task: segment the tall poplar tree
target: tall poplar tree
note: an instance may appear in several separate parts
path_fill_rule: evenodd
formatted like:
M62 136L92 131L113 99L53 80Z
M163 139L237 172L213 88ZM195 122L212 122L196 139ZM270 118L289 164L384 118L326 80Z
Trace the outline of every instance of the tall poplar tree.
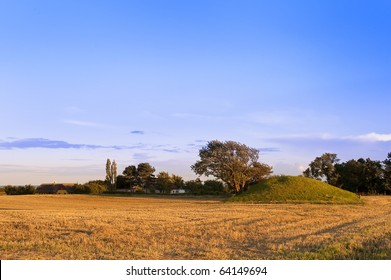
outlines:
M106 164L106 180L108 187L109 191L115 191L116 189L117 168L117 165L115 161L111 162L110 159L107 159Z

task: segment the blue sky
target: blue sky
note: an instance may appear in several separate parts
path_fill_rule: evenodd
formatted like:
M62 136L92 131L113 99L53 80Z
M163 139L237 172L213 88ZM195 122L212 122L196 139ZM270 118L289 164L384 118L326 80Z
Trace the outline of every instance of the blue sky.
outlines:
M383 160L391 149L391 132L389 112L391 101L391 36L391 3L387 1L182 1L71 1L16 0L0 2L0 184L39 184L43 182L81 182L104 178L106 158L116 159L119 173L128 165L149 162L159 171L166 171L191 179L196 178L190 167L198 158L198 150L210 140L235 140L261 150L260 160L273 166L275 174L300 174L311 160L325 152L335 152L342 161L360 157Z

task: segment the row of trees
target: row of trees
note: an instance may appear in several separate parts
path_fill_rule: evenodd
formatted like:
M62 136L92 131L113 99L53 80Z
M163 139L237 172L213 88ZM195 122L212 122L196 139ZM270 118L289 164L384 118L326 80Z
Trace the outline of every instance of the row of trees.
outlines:
M72 187L73 188L73 192L77 194L99 194L107 192L112 192L112 188L111 190L109 185L108 187L107 181L99 180L93 180L83 184L77 184Z
M9 185L4 187L4 190L7 195L19 195L34 194L35 192L35 187L31 185L19 186L13 186Z
M348 161L340 163L340 160L335 153L326 153L318 157L317 157L310 163L308 168L303 173L304 176L324 181L330 184L352 192L374 194L391 194L391 153L388 153L387 158L382 161L360 158L356 160L352 159Z
M165 171L160 172L156 175L154 174L155 168L146 162L137 164L137 166L133 165L127 166L123 171L121 175L116 176L115 183L115 189L131 189L136 192L146 192L153 193L157 192L163 194L168 194L175 189L182 189L191 194L221 194L227 191L222 182L215 180L207 180L203 183L200 179L185 181L181 176L174 174L170 174ZM111 186L114 185L108 180L109 176L106 176L106 185Z
M208 142L199 152L200 160L190 167L197 175L212 176L215 178L204 182L198 179L185 182L181 176L163 171L155 175L155 168L146 162L128 166L123 171L121 175L117 175L117 166L116 162L109 159L106 162L106 176L104 181L97 180L89 182L85 184L78 184L72 187L75 193L91 193L114 192L118 189L131 189L134 191L168 193L175 189L182 189L190 193L197 194L218 194L226 192L235 193L246 191L251 184L258 182L269 176L272 172L272 167L259 162L259 150L234 141L227 141L223 142L216 140Z
M109 190L114 191L117 189L130 189L150 192L169 193L174 189L183 189L189 192L199 194L228 192L239 193L248 189L249 185L262 180L272 173L272 167L259 162L259 150L252 148L240 143L232 141L221 142L217 140L209 141L199 152L200 160L190 167L198 175L213 176L216 180L208 180L203 183L198 179L187 182L180 176L163 171L154 176L155 168L148 163L141 163L136 166L132 165L126 167L121 175L117 176L116 163L107 159L106 168L106 182Z

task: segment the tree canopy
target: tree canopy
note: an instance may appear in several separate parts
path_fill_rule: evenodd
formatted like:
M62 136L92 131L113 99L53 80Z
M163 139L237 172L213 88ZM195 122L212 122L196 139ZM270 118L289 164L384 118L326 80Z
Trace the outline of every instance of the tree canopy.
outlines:
M233 141L227 141L223 142L216 140L214 140L207 143L199 152L200 160L190 167L197 175L213 176L216 178L221 180L231 187L234 192L238 193L243 191L247 188L248 184L266 177L272 173L272 167L258 162L259 156L259 150L247 146L241 143Z
M116 187L117 173L117 165L115 161L111 162L110 159L107 159L106 164L106 182L110 191L115 191Z
M337 179L336 173L335 170L335 164L339 162L339 158L338 160L336 153L325 153L319 157L316 157L309 165L309 167L302 173L307 177L308 177L316 179L321 180L325 178L326 183L334 185Z
M391 189L390 187L391 181L391 153L389 153L387 159L382 162L375 160L359 158L358 160L353 159L340 163L336 154L325 153L321 156L316 158L310 163L308 168L303 173L304 176L314 178L319 180L323 180L330 184L352 192L361 193L369 193L373 194L380 193L389 193Z

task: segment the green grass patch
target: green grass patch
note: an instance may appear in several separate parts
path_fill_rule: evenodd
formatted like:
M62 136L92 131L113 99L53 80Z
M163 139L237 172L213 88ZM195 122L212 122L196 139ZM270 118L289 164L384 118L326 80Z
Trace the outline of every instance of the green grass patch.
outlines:
M250 186L249 190L239 195L232 197L227 200L229 202L254 203L316 203L339 204L357 204L362 202L358 195L338 188L317 180L309 178L296 176L275 176L261 183Z
M350 241L342 242L337 242L328 246L312 251L296 250L294 249L283 251L281 253L283 259L310 260L391 260L391 233L389 232L380 236L371 238L358 236L352 236Z

